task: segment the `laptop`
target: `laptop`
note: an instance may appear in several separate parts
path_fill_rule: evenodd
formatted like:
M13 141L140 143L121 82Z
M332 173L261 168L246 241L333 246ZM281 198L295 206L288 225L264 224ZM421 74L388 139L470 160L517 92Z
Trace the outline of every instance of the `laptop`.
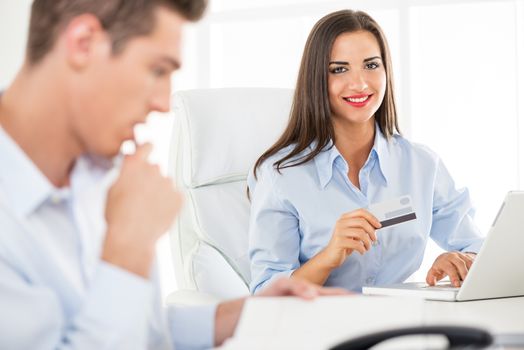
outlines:
M425 283L404 283L381 286L363 286L363 294L371 295L416 296L431 300L454 301L463 301L509 297L524 296L524 191L509 191L479 252L460 288L454 287L448 282L442 282L434 286L429 286Z

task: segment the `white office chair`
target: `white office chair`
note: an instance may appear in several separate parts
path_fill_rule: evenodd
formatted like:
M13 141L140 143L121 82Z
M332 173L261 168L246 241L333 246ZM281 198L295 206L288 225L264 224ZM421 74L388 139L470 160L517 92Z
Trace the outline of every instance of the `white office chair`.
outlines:
M200 295L206 295L217 300L239 297L249 293L250 272L248 252L248 233L249 203L246 192L246 177L259 156L274 143L283 130L287 122L292 99L292 90L268 88L225 88L184 91L176 93L173 98L175 121L170 158L170 170L178 188L185 194L185 203L170 235L177 283L182 290L169 297L167 303L187 303L187 291L198 291Z

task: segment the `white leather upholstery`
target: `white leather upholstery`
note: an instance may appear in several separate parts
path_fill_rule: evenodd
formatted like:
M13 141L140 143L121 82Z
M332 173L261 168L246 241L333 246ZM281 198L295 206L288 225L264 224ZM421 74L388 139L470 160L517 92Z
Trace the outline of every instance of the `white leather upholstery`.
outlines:
M184 91L175 93L173 99L175 122L170 160L170 170L178 187L185 195L185 204L172 232L171 237L177 283L180 288L200 291L218 298L231 298L247 294L250 279L248 251L248 232L249 202L247 198L246 176L261 153L274 143L283 130L287 122L292 98L292 89L252 88L227 88Z

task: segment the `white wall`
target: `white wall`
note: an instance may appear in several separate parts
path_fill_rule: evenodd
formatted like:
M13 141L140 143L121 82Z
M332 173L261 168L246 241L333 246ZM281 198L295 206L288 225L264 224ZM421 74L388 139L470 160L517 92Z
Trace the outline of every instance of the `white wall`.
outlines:
M30 0L0 0L0 89L4 89L14 77L23 60L28 26L29 20Z

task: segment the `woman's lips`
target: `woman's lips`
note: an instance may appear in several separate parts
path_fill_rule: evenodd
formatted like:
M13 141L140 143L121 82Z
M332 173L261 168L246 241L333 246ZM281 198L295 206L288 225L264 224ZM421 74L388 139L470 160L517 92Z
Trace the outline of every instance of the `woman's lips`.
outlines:
M360 95L355 95L344 97L343 98L344 101L348 104L354 107L361 108L367 105L371 99L371 97L374 95L370 94L358 94Z

